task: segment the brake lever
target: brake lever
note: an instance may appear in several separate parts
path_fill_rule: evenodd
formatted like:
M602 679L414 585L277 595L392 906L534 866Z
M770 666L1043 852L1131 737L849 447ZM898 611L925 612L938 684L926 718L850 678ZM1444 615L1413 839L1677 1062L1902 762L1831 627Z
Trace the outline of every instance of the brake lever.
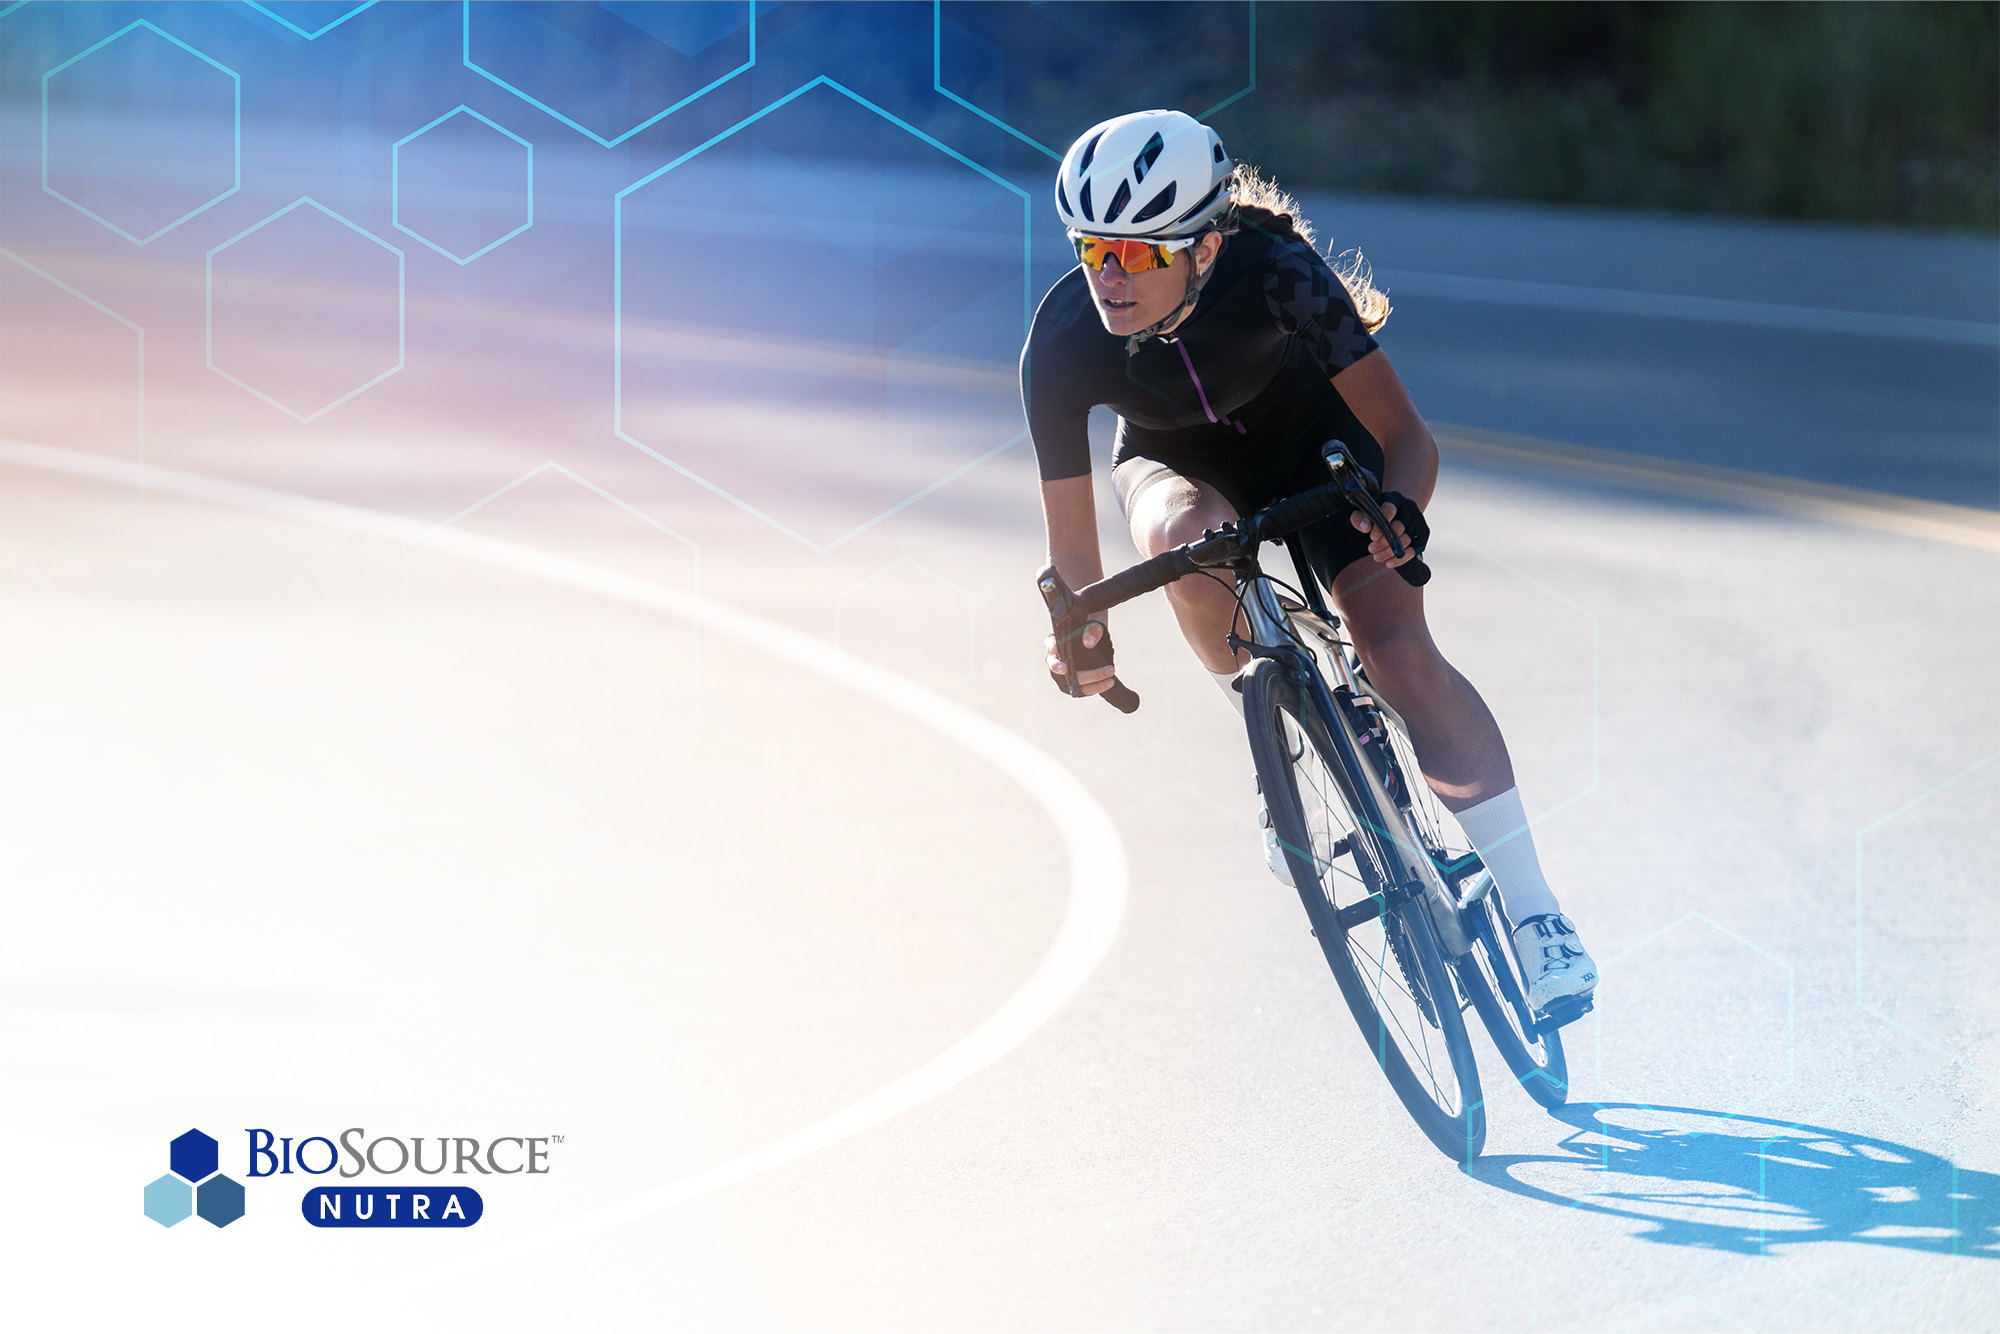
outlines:
M1069 620L1073 594L1058 571L1051 563L1037 573L1037 586L1043 597L1056 631L1056 654L1069 670L1064 673L1066 693L1073 697L1080 697L1080 687L1075 670L1064 647L1067 641L1063 623Z
M1400 557L1404 554L1404 546L1387 517L1383 514L1375 494L1379 486L1372 473L1354 463L1343 447L1334 442L1334 447L1327 449L1324 456L1331 472L1347 497L1387 539L1393 556Z
M1071 698L1083 698L1078 670L1065 649L1068 640L1081 634L1085 624L1073 611L1075 595L1051 563L1037 573L1037 586L1044 599L1055 631L1057 655L1067 668L1063 675L1063 688ZM1100 693L1106 703L1129 715L1139 707L1141 697L1114 676L1111 686Z
M1370 521L1386 538L1394 556L1401 557L1404 553L1404 546L1390 521L1384 514L1375 498L1357 487L1348 489L1350 496Z

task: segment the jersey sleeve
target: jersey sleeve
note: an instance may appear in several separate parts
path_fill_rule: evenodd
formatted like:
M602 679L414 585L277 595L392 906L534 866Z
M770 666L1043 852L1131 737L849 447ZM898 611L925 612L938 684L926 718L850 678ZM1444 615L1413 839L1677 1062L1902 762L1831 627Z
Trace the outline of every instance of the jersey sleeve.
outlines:
M1344 284L1335 276L1323 258L1307 244L1287 241L1274 245L1271 265L1262 280L1268 309L1283 331L1298 338L1326 376L1335 375L1380 346L1363 326Z
M1088 475L1092 468L1088 431L1089 395L1083 390L1073 356L1065 356L1056 340L1046 337L1039 318L1021 354L1020 381L1023 402L1041 480L1053 481Z

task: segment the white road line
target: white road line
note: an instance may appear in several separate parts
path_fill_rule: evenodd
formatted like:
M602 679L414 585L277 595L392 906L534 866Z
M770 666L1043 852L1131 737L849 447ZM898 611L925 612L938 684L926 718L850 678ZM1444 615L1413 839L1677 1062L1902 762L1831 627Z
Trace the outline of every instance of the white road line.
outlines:
M949 699L782 625L649 580L513 542L433 527L429 523L191 473L142 465L74 450L0 439L0 462L252 511L367 537L426 546L461 558L681 618L847 687L956 741L1018 783L1048 815L1064 841L1070 864L1070 889L1063 917L1047 952L1027 981L980 1025L936 1057L848 1107L771 1144L679 1181L669 1183L480 1251L466 1263L484 1268L613 1228L767 1172L883 1122L976 1074L1024 1042L1082 987L1115 942L1128 897L1130 872L1122 839L1107 812L1085 786L1059 762L1017 734Z
M1840 309L1412 271L1376 270L1374 276L1393 300L1399 294L1436 297L1486 303L1788 329L1822 333L1957 343L1989 348L2000 347L2000 324L1921 316L1882 314Z

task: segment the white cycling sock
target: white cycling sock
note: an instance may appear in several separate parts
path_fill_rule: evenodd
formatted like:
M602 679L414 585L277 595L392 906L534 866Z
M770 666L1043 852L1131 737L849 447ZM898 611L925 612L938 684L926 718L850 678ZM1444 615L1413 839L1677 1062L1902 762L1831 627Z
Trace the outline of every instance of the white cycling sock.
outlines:
M1533 916L1560 912L1559 904L1542 871L1517 786L1456 814L1456 818L1500 888L1510 917L1518 924Z
M1221 673L1209 671L1209 674L1239 715L1243 716L1244 708L1243 697L1235 687L1236 672Z

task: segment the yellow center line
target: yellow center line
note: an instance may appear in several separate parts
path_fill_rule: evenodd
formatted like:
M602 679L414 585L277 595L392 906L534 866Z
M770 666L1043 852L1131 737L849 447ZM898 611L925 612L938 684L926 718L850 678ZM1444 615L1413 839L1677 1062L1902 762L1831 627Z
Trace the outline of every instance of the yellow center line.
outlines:
M1444 455L1487 467L1610 484L1871 529L2000 553L2000 513L1739 469L1605 450L1468 426L1433 423L1433 433Z

